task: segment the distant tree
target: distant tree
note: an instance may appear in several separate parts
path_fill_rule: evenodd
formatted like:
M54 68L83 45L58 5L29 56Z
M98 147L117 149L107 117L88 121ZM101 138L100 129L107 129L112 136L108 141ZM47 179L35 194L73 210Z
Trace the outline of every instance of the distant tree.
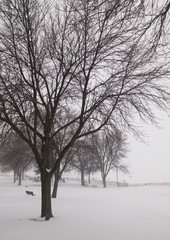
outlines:
M58 133L53 139L51 143L50 147L51 165L50 163L51 168L53 167L61 153L65 145L67 145L68 142L70 138L74 133L74 124L70 125L72 126L65 127L65 130ZM59 164L55 173L54 174L54 184L52 194L52 198L56 198L57 196L57 192L59 180L62 178L62 175L66 168L69 162L71 161L75 154L77 150L77 148L73 146L69 148L65 154L61 162L59 162ZM65 125L67 124L67 120L71 117L73 117L71 112L66 107L65 112L66 110L64 119L63 117L62 119L62 115L59 111L58 117L54 122L54 127L56 128L60 128Z
M126 174L129 174L129 170L128 167L125 163L123 163L120 161L119 163L115 163L114 169L116 173L116 182L118 187L119 187L119 183L118 172L120 171Z
M8 140L6 140L3 144L0 149L0 160L1 170L5 172L8 172L13 171L14 173L14 183L16 180L17 177L18 179L18 185L21 185L22 179L23 174L24 176L24 172L28 170L31 166L33 162L33 157L32 152L28 145L21 139L15 134L10 134Z
M99 169L99 164L96 158L95 159L95 154L93 148L92 151L90 155L89 156L89 160L86 167L86 173L88 176L88 182L90 185L91 181L91 174L96 173Z
M72 160L74 157L77 150L74 148L70 148L65 155L63 159L62 163L60 163L60 165L57 169L57 170L54 174L54 184L52 194L52 198L56 198L57 196L58 184L61 179L62 182L62 175L68 165Z
M88 172L90 178L90 173L93 171L95 171L95 160L93 152L93 147L90 141L86 139L84 140L80 140L76 142L76 147L75 145L76 151L73 158L72 158L70 162L70 166L74 169L78 170L80 172L81 176L81 185L84 186L85 184L85 176Z
M106 187L107 185L106 180L107 176L112 169L117 168L121 169L121 168L127 171L127 168L121 163L122 159L126 157L127 151L127 142L126 137L117 129L115 129L111 131L102 131L98 133L95 134L92 139L93 139L93 147L95 150L96 154L96 158L98 161L99 166L103 183L103 186Z
M135 131L133 122L134 114L138 113L141 118L147 121L156 122L152 109L154 105L159 108L165 110L168 97L168 91L164 85L169 69L166 47L162 38L157 40L156 36L160 29L162 17L161 13L164 7L157 5L157 1L141 0L134 1L128 0L118 1L101 0L97 1L85 0L50 1L50 7L45 0L0 0L0 14L1 20L0 33L0 119L5 125L6 129L12 128L31 148L39 168L41 176L41 193L42 197L41 206L41 216L48 220L52 217L51 198L51 178L62 163L64 157L69 150L75 144L76 140L98 131L110 121L126 125ZM51 166L50 151L53 139L69 130L72 126L73 132L62 146L53 166ZM59 126L54 124L58 118L65 119L65 123Z

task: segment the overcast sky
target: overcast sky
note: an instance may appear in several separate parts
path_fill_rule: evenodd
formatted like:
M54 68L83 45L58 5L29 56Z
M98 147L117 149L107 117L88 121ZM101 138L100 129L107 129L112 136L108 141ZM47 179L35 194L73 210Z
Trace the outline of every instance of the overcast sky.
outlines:
M130 151L126 160L125 160L129 166L130 175L126 176L120 174L120 180L124 180L132 183L156 182L170 182L170 118L165 113L159 112L158 115L162 120L159 121L160 128L157 128L151 125L147 125L143 124L143 130L147 136L145 138L146 144L136 140L134 137L130 136L128 140L130 144L129 145Z

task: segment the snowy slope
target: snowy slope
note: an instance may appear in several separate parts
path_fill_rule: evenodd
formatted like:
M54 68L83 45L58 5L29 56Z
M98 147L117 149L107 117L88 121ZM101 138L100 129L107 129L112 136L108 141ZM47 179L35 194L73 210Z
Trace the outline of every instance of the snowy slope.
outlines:
M170 240L170 186L156 186L152 187L148 186L143 187L111 188L104 189L100 187L95 188L91 187L81 187L77 184L65 183L60 184L58 199L53 199L53 214L56 217L47 222L41 221L39 217L40 213L40 186L32 182L23 182L23 186L18 186L12 183L12 177L0 175L0 239L3 240L36 240L34 239L43 240L103 240ZM25 190L33 190L36 196L32 197L25 194Z

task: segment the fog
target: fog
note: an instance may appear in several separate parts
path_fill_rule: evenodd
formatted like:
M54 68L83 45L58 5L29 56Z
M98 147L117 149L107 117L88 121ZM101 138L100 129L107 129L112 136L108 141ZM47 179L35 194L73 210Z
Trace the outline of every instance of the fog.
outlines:
M126 176L121 174L120 175L120 180L125 180L129 182L135 183L135 182L139 183L150 182L170 182L170 118L164 113L158 111L157 117L159 117L159 127L156 127L150 124L145 124L141 123L141 127L145 137L143 138L144 142L143 142L134 138L131 134L128 139L129 143L129 151L127 159L124 160L129 166L130 174Z

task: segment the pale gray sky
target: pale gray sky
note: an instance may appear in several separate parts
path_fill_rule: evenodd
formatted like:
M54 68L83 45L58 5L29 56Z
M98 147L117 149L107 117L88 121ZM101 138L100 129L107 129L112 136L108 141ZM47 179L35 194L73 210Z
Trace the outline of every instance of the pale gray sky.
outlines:
M160 122L160 129L150 125L143 124L143 129L147 137L145 138L146 144L138 141L130 135L129 140L128 138L130 151L126 160L125 161L129 165L129 169L131 173L130 176L120 175L120 180L124 180L132 183L155 182L170 182L170 118L165 113L159 112L158 115L162 120Z

